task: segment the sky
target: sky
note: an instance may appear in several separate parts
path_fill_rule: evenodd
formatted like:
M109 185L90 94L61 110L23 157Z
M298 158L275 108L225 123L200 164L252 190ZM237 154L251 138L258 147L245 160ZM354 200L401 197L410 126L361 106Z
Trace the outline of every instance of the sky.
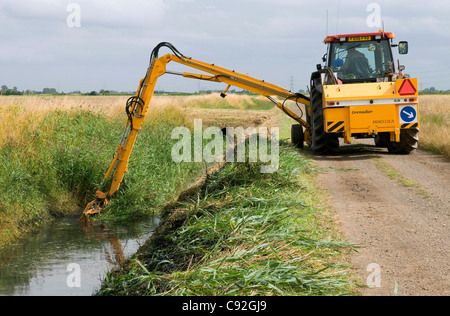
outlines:
M160 41L170 42L184 55L241 72L294 91L307 90L310 76L327 50L323 40L328 35L379 31L381 20L386 31L395 33L397 42L403 40L409 41L409 55L398 55L394 47L394 55L406 68L405 72L419 79L420 88L450 89L450 1L386 0L318 0L314 1L298 0L0 0L0 85L15 86L21 91L30 89L40 91L44 88L55 88L60 92L104 90L135 91L148 66L151 51ZM166 75L158 79L157 90L192 92L208 89L224 89L223 85ZM168 65L167 70L196 72L191 69L173 63ZM160 56L171 51L163 49Z

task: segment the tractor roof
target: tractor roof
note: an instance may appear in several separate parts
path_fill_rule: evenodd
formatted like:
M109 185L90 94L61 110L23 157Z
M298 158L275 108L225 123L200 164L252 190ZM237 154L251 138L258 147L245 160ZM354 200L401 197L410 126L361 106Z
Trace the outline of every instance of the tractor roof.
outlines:
M339 35L327 36L324 41L326 43L338 42L355 41L381 40L384 39L391 39L395 38L395 37L394 33L390 32L385 32L382 30L378 31L380 32L368 33L363 33L345 34Z

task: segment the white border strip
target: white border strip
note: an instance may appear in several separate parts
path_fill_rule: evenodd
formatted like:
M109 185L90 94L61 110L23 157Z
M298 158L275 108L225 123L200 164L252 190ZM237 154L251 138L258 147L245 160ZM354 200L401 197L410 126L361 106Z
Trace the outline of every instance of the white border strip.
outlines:
M418 98L412 98L408 97L406 98L384 99L378 99L356 100L346 100L342 101L342 100L337 101L329 100L326 101L326 106L331 108L334 107L358 106L378 105L402 104L417 104L418 102ZM331 102L335 102L335 105L327 105ZM414 99L416 101L410 101L410 99Z

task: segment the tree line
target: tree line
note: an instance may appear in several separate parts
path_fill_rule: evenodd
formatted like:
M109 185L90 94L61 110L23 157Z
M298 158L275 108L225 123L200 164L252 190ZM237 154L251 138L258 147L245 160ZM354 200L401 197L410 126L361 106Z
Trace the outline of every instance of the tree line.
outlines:
M91 96L100 95L109 95L134 94L134 92L117 92L119 91L101 89L98 92L94 90L89 92L83 93L78 90L65 93L66 92L59 92L54 88L45 88L41 91L31 90L25 90L21 91L16 87L10 88L6 85L1 85L0 95L93 95Z
M45 88L41 91L31 90L27 90L19 91L17 87L10 88L6 85L1 85L0 95L87 95L91 96L102 95L132 95L136 93L134 91L118 92L119 91L101 89L98 92L94 90L89 92L83 93L78 90L66 93L64 92L59 92L54 88ZM420 94L450 94L450 90L438 90L434 87L421 89ZM171 91L156 90L154 94L165 95L182 95L186 94L190 95L195 93L169 92ZM244 90L230 90L229 93L244 94L253 94L248 91ZM206 94L218 92L221 92L221 90L202 90L196 93L203 94ZM305 93L305 90L299 90L300 93Z
M439 90L434 87L429 87L431 88L426 88L419 92L422 94L450 94L450 90Z

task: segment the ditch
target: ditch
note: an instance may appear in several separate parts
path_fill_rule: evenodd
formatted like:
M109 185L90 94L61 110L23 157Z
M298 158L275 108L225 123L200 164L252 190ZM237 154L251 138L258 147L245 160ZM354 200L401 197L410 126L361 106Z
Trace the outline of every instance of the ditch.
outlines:
M92 295L99 287L106 272L117 264L121 263L129 256L135 253L138 249L152 234L159 222L158 217L149 217L144 220L130 222L126 224L108 223L98 221L87 223L78 223L79 213L55 220L31 233L25 238L5 248L0 251L0 295L5 296L83 296Z

